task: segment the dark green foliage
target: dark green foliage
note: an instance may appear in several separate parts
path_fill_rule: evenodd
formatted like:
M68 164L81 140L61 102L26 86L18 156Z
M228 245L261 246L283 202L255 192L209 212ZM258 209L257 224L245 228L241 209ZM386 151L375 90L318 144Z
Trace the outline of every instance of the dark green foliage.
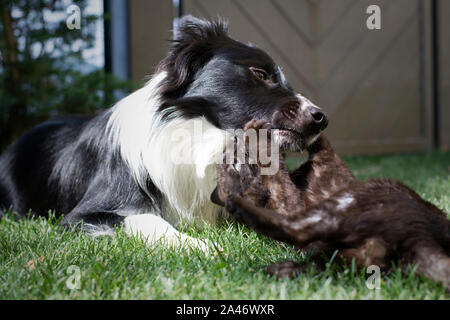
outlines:
M104 17L86 14L85 10L88 0L61 1L49 0L0 0L0 146L0 150L30 127L55 115L81 113L91 113L114 103L114 90L130 91L133 87L131 84L86 64L82 56L83 51L93 47L96 23ZM66 12L67 6L75 3L81 10L81 28L69 30L65 21L69 16Z

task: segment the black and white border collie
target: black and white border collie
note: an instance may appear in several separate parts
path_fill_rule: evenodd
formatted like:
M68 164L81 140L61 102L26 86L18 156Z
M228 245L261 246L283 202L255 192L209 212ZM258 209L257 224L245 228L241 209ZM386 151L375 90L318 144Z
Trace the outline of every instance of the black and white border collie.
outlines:
M128 234L142 234L150 243L163 238L172 246L186 241L190 246L208 250L208 244L179 233L175 228L181 221L193 224L203 222L213 224L229 215L209 200L216 185L216 161L223 153L227 138L226 131L241 128L251 119L263 119L271 123L278 145L283 149L299 150L306 147L327 124L326 116L306 98L292 90L281 71L268 54L252 45L243 44L228 37L226 24L221 21L208 21L186 16L180 20L177 40L173 41L167 57L162 60L152 78L145 86L121 100L113 107L93 117L68 117L51 120L35 127L26 133L7 149L0 158L0 210L11 210L23 215L31 211L38 215L47 215L50 209L64 215L62 225L73 225L81 222L95 234L110 233L112 226L122 225ZM190 161L173 161L174 149Z

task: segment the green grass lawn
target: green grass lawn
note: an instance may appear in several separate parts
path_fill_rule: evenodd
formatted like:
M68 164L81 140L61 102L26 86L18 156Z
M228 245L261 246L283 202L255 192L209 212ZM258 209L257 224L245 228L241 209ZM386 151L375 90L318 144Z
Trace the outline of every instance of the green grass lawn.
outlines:
M368 289L365 284L370 275L350 267L342 269L332 263L324 273L312 269L292 280L271 278L265 272L265 266L271 262L308 259L289 247L258 235L247 228L235 223L229 223L219 228L207 228L200 232L193 229L185 228L191 235L210 238L220 244L224 250L221 254L211 257L199 252L192 252L180 249L168 249L162 246L148 247L140 240L126 236L122 230L116 230L116 236L92 239L85 234L62 230L55 219L24 219L17 222L9 216L0 221L0 299L449 299L450 295L439 285L410 273L403 274L397 269L381 276L381 288L377 290ZM423 197L447 212L450 212L450 153L434 152L405 155L350 157L344 159L359 178L386 177L400 180L417 191ZM292 167L296 161L291 158L289 163ZM80 282L73 282L76 277Z

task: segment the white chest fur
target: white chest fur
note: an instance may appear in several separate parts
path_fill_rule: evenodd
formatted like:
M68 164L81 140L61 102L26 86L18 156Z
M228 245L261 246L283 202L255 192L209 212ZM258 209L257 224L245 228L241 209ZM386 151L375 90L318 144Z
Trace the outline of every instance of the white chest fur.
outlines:
M225 131L215 127L204 118L185 119L174 112L169 119L162 120L162 114L156 110L162 104L157 92L158 86L165 77L166 73L159 73L154 76L146 86L118 102L112 112L108 125L108 131L113 143L117 145L138 184L147 191L146 180L149 175L157 188L162 192L164 199L161 215L172 224L176 225L183 220L188 223L198 223L202 221L215 224L219 216L224 214L222 208L210 202L210 196L216 185L216 169L215 164L223 152L227 135Z

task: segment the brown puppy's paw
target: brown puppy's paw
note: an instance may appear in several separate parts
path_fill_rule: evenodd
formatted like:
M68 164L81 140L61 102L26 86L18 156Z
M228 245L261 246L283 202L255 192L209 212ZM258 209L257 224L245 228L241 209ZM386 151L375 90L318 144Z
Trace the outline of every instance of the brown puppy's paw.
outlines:
M217 186L211 195L211 200L215 203L222 206L225 204L227 199L232 196L241 196L243 191L241 184L241 178L239 172L235 168L234 164L217 164Z
M262 182L258 170L251 165L246 164L242 164L237 167L234 165L222 164L217 166L218 178L217 180L218 184L210 197L213 203L221 206L225 205L226 201L232 197L243 197L252 203L257 206L264 206L269 198L270 193L266 186Z
M262 182L262 180L256 165L245 164L240 166L240 180L242 191L242 197L252 202L255 206L264 207L266 204L270 196L270 192L266 186Z
M267 267L267 269L268 273L272 276L279 277L277 278L289 277L290 279L294 278L298 274L306 271L306 267L304 264L300 264L292 261L287 261L289 262L281 262L272 264Z
M248 131L250 129L256 129L254 130L264 129L268 130L271 128L271 124L265 120L258 120L255 119L251 120L244 125L244 131Z
M223 206L231 196L243 197L252 203L257 206L264 206L269 198L270 192L262 182L258 167L258 163L255 158L253 162L249 161L249 148L253 148L253 155L258 155L258 144L256 139L259 139L258 129L270 129L270 124L264 120L251 120L244 126L244 136L235 136L233 150L226 150L223 156L223 163L217 165L217 178L218 186L213 192L210 197L213 203ZM253 139L247 135L251 129L257 131L252 133ZM243 144L241 139L244 139L245 143ZM249 145L249 140L252 145Z

